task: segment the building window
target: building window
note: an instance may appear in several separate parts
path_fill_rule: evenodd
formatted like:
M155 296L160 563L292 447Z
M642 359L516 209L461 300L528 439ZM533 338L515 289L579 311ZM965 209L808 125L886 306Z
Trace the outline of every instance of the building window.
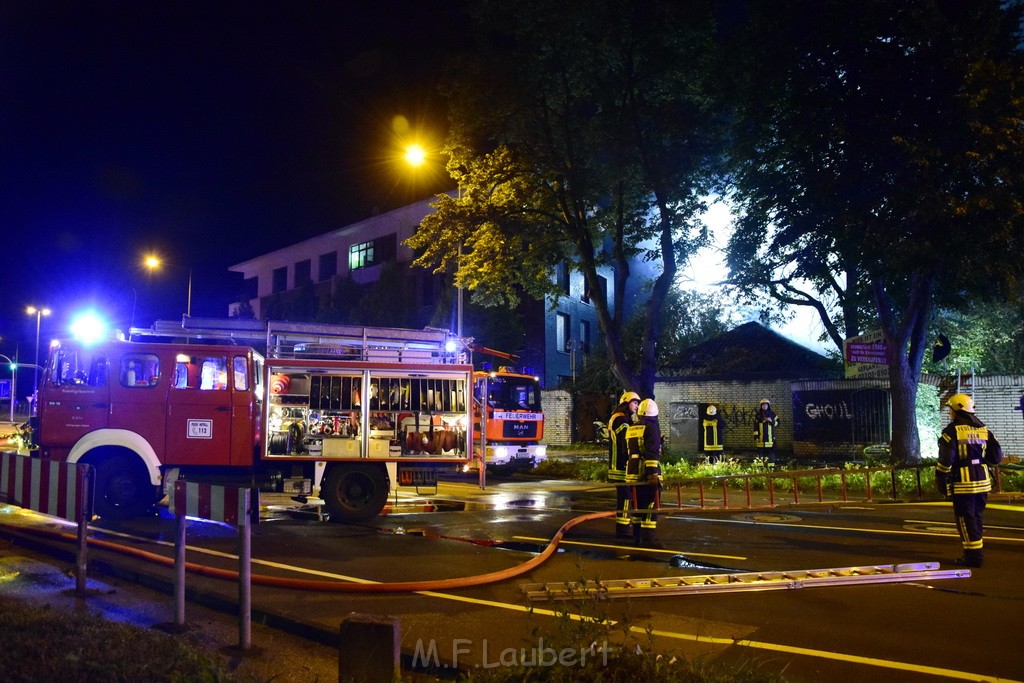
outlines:
M585 354L590 354L591 332L591 328L590 321L582 320L580 322L580 345L581 351Z
M604 296L605 301L607 306L611 308L613 304L609 299L608 290L608 281L606 277L599 275L597 277L599 290Z
M297 262L294 267L294 287L297 288L303 286L312 282L311 277L311 259L305 259L305 260Z
M584 274L583 277L583 284L580 297L581 302L589 304L590 302L591 292L588 279Z
M436 277L429 273L424 273L421 279L421 295L420 302L422 306L429 306L434 305L437 294L435 285Z
M568 352L571 339L570 326L570 315L563 313L556 313L556 349L561 352Z
M272 293L277 293L287 291L287 267L273 269L272 278Z
M349 250L349 269L354 270L390 260L395 257L397 243L395 234L390 234L368 242L352 245Z
M336 251L320 255L319 260L318 281L322 282L330 279L337 275L338 269L338 255Z
M564 262L556 265L556 280L559 293L567 296L570 292L570 282L568 265Z

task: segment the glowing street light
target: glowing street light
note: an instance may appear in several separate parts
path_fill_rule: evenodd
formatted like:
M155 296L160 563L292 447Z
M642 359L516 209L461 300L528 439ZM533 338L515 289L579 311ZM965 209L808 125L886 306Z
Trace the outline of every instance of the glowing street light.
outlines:
M417 144L412 144L407 146L404 157L406 161L410 166L417 167L425 163L426 157L426 152L422 146Z
M172 266L163 262L157 255L150 255L145 258L144 263L145 267L152 271L157 270L163 266L176 267L181 266ZM192 272L192 269L188 267L188 281L187 298L186 315L191 317Z
M404 155L404 159L410 167L416 168L424 164L427 158L427 152L421 145L414 143L406 146ZM460 339L462 338L463 304L463 291L461 286L457 286L457 319L456 323L457 327L456 334ZM458 263L461 264L462 244L460 240L459 246ZM457 192L457 198L461 200L461 183L458 183Z
M27 315L36 315L36 331L35 354L35 360L33 390L33 412L35 409L35 402L34 398L37 396L39 372L39 358L40 336L41 317L51 315L51 309L44 307L38 307L30 305L26 309Z

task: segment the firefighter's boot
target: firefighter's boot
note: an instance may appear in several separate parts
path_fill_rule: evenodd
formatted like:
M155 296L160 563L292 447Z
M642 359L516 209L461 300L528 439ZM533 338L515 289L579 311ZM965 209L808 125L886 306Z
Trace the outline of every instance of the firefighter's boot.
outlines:
M630 524L616 523L615 533L616 539L633 539L634 533Z
M978 568L983 566L983 551L975 549L968 549L964 551L963 556L955 560L954 564L962 566Z
M639 546L654 549L663 549L664 545L656 538L654 529L642 529L640 535Z

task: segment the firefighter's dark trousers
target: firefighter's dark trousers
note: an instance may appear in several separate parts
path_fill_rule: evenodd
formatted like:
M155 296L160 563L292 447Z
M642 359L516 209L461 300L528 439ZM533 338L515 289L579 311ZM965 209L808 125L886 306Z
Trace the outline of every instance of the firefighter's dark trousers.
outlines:
M953 494L952 499L957 528L961 539L965 558L981 561L983 554L983 513L987 503L987 493L973 493L971 494Z

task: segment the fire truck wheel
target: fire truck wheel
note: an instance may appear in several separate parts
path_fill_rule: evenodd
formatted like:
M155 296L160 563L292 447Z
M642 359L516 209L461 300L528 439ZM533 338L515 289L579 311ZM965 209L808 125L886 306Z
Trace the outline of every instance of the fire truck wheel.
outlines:
M386 503L389 489L386 473L383 467L365 464L335 465L328 470L321 488L321 496L330 515L331 522L356 522L369 520L378 515Z
M152 503L154 487L150 484L141 464L126 456L106 457L95 464L95 486L94 513L106 519L128 519L139 515L145 507Z

